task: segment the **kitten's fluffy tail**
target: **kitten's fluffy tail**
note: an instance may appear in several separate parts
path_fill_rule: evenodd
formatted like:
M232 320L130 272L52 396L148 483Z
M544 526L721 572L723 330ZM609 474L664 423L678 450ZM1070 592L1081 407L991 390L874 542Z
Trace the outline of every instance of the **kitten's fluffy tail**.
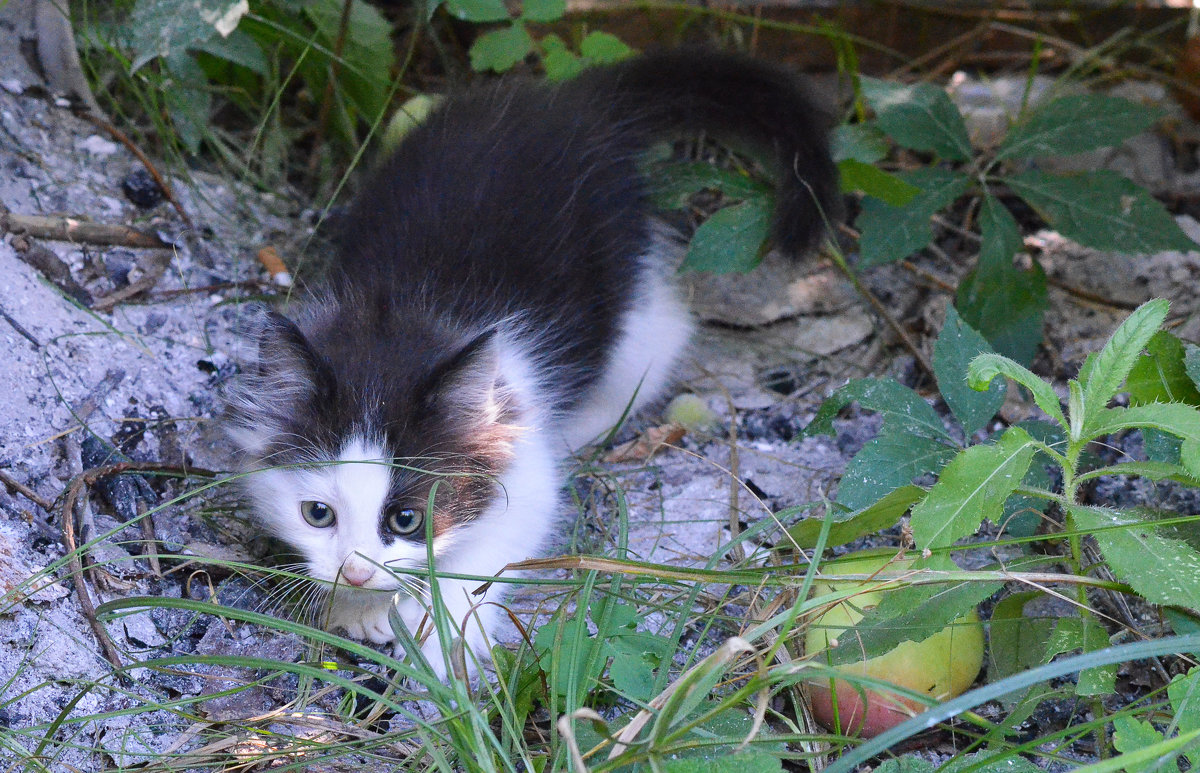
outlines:
M827 135L831 117L797 77L783 68L744 56L705 49L688 48L643 55L615 65L588 70L572 84L594 92L597 99L608 100L620 111L628 110L632 122L656 133L693 127L746 140L759 149L773 154L779 177L774 235L778 247L794 255L814 246L842 212L837 173L830 156Z

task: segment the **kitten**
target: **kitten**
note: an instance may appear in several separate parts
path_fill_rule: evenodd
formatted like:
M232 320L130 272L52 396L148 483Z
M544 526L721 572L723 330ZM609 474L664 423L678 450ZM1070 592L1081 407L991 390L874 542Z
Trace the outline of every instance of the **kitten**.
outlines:
M398 615L414 633L426 614L430 593L416 580L387 568L425 568L430 552L439 573L492 576L509 563L539 554L559 517L561 464L570 452L604 435L621 417L661 395L693 324L671 281L674 250L650 211L638 154L671 130L702 129L739 138L772 155L780 174L774 239L794 255L815 244L838 205L836 177L825 137L826 118L794 78L781 69L743 57L703 50L654 53L589 71L563 84L507 80L448 97L369 179L352 208L339 261L330 280L305 303L295 322L273 312L264 313L257 336L258 358L228 396L228 428L250 471L245 483L261 522L304 556L310 576L333 586L325 624L378 644L395 639L387 617L396 590ZM481 582L441 578L438 588L457 631L477 655L487 657L488 631L498 620L497 606L471 594ZM446 663L435 635L423 647L442 676ZM498 583L486 595L494 603L501 591Z

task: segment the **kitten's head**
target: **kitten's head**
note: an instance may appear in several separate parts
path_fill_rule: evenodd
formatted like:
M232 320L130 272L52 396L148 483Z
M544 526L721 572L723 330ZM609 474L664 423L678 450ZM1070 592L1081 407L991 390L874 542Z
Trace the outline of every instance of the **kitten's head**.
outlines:
M310 315L307 334L292 321L272 311L262 314L257 326L258 359L246 368L227 398L226 426L243 457L246 487L260 521L276 536L297 549L314 579L388 591L405 584L382 567L418 567L427 563L427 535L432 535L434 555L443 555L471 523L504 496L496 482L511 460L516 408L500 374L495 336L488 331L471 337L413 331L411 340L399 339L326 310Z

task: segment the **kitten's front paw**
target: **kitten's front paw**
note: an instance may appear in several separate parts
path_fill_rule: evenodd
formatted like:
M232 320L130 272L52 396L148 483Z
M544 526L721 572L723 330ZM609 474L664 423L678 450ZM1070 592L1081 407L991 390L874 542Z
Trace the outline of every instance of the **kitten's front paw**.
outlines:
M395 637L389 621L389 611L392 605L392 599L389 595L376 594L359 597L346 594L336 600L331 612L328 626L331 630L342 629L349 638L367 641L376 644L382 644L393 641Z
M495 608L489 605L470 610L470 606L464 603L454 604L447 598L447 612L453 638L462 638L465 646L464 656L468 677L477 673L479 664L490 659L491 641L486 632L492 628ZM447 662L449 653L444 653L442 643L428 609L416 599L409 598L399 602L398 611L401 618L414 637L423 642L421 646L422 654L438 677L444 680L448 677ZM403 648L397 645L397 656L403 655ZM464 625L465 618L465 632L458 627Z

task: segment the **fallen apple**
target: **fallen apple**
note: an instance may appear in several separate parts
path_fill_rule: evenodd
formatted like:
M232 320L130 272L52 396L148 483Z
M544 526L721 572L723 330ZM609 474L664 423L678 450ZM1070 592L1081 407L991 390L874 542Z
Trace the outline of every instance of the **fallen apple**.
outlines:
M958 696L971 686L983 665L984 635L978 615L974 610L921 642L907 641L877 657L835 666L840 673L872 677L943 701ZM808 626L805 651L820 659L820 652L832 646L855 646L852 634L842 635L862 618L865 611L877 605L887 591L879 587L910 568L913 558L894 559L895 550L867 550L822 564L823 575L874 575L874 579L830 582L817 580L812 587L814 597L861 587L860 591L829 609ZM894 693L857 686L849 681L824 679L807 685L814 718L825 728L848 735L872 737L924 710L924 704Z

